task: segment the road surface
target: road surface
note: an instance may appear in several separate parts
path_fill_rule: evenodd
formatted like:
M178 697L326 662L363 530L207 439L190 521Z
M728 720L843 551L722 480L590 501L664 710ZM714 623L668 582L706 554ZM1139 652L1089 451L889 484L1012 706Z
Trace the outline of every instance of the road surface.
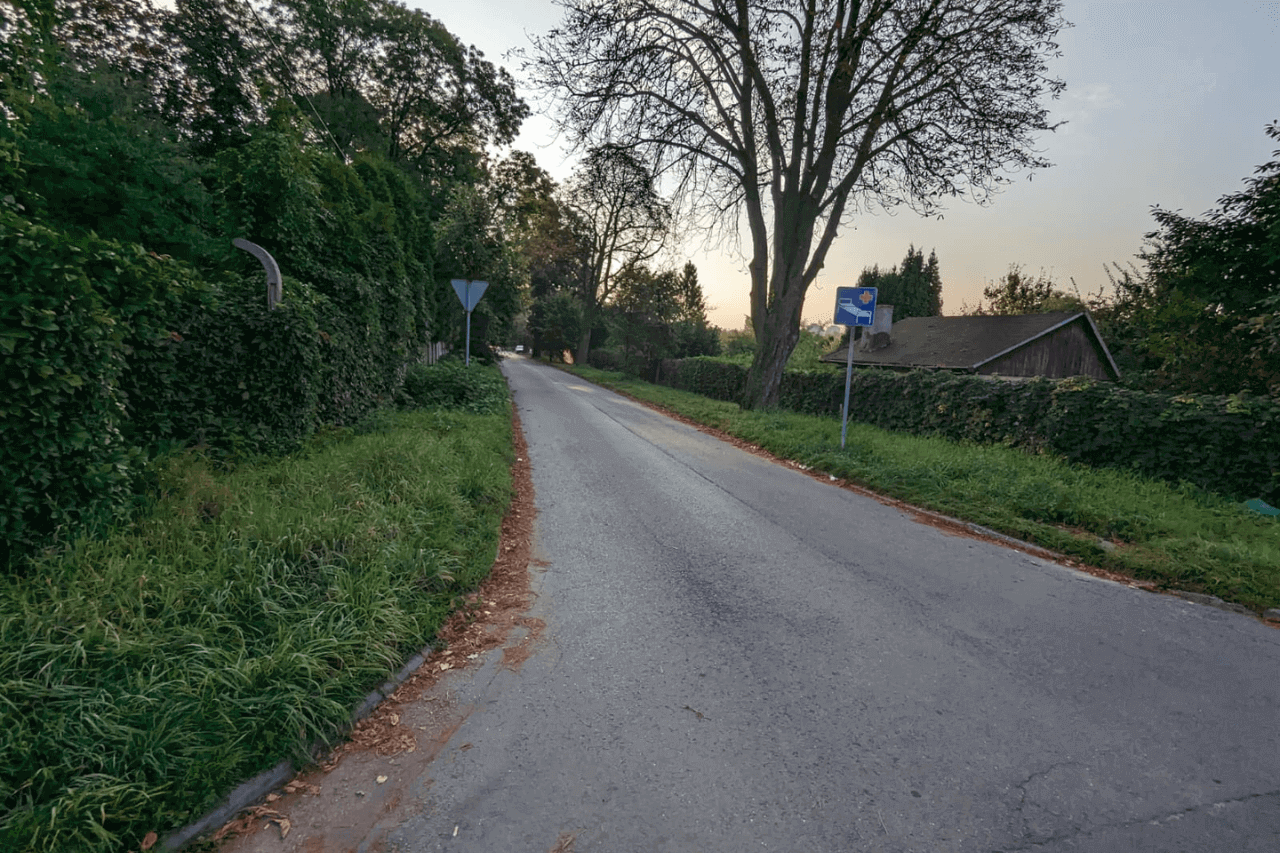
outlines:
M547 625L521 668L501 667L498 652L448 682L460 713L441 746L352 849L404 851L740 852L745 851L1280 851L1280 633L1254 619L1111 583L1007 548L921 525L898 510L739 450L598 387L524 358L504 363L523 422L536 492L535 615Z

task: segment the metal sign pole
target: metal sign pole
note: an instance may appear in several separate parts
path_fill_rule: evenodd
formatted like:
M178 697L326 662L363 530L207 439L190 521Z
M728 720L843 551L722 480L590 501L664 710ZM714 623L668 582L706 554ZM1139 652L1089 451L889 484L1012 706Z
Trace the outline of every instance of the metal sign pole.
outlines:
M465 366L469 367L470 357L471 322L471 316L472 312L469 309L466 313L466 345Z
M845 448L848 421L849 417L849 404L853 357L854 338L852 326L846 326L849 334L849 341L847 350L848 356L842 415L841 449Z

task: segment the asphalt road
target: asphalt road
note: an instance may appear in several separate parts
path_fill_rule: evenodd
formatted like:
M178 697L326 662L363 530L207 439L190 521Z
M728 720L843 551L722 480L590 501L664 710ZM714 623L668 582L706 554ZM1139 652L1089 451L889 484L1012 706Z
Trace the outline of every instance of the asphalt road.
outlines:
M458 701L472 710L415 787L415 806L397 813L381 843L395 851L547 851L571 841L574 853L648 851L1280 851L1280 633L1253 619L1111 583L1005 548L923 526L894 509L741 451L598 387L522 358L504 362L527 437L538 506L534 614L548 623L534 654L517 672L490 661L454 678Z

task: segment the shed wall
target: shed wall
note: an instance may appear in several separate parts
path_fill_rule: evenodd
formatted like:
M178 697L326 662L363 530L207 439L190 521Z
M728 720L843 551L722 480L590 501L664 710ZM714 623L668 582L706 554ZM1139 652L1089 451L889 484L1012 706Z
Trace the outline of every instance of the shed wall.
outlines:
M978 372L986 375L1025 376L1042 376L1050 378L1064 378L1072 376L1086 376L1098 380L1111 381L1115 379L1102 360L1090 334L1086 329L1082 318L1060 329L981 367Z

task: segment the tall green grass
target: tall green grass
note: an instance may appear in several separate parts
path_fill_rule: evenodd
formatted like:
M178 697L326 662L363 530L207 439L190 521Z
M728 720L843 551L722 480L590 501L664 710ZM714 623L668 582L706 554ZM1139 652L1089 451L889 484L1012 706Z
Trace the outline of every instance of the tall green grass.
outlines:
M504 396L479 414L441 409L382 414L366 434L334 433L297 456L219 472L197 453L171 456L157 478L160 495L152 513L110 539L82 542L31 567L25 578L0 579L0 849L7 851L116 851L136 848L146 832L173 830L212 805L243 779L287 757L304 759L309 744L338 735L360 698L436 634L459 593L478 584L491 565L510 492L511 433L509 404Z
M1280 522L1251 513L1218 496L1188 486L1178 487L1119 471L1068 465L1058 458L997 446L980 446L892 433L866 424L850 423L845 449L840 448L840 420L792 413L743 411L739 406L576 365L569 369L581 377L649 401L757 445L777 455L890 496L1009 534L1107 569L1172 588L1208 593L1258 610L1280 606Z

